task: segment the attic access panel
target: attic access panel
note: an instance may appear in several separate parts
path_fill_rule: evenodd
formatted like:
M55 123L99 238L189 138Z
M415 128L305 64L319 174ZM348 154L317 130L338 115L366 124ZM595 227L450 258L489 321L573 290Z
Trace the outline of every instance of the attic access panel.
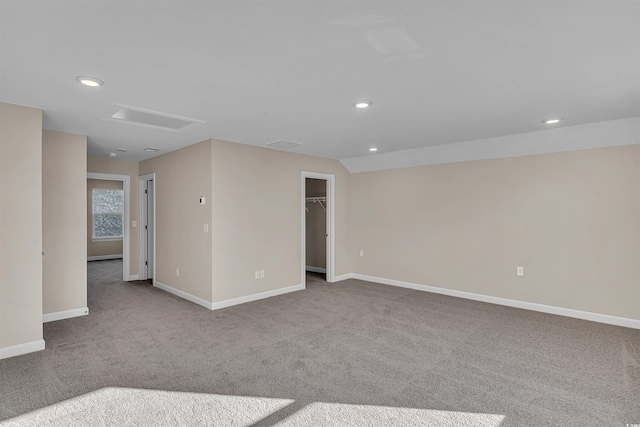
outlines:
M205 123L204 121L152 111L120 104L116 104L99 117L105 120L141 126L178 132L186 130L198 125Z

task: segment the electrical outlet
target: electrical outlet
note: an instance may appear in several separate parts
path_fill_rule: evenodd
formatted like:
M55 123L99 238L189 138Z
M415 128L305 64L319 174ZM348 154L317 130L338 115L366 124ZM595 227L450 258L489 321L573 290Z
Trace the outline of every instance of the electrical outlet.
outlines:
M180 275L180 271L179 268L176 268L176 276L179 276Z
M260 270L260 277L262 280L265 276L265 274L264 270Z
M517 276L524 276L524 268L520 266L517 266L516 273Z
M260 271L255 271L254 275L255 277L255 279L259 279L260 277Z
M360 257L363 257L364 255L364 250L360 250Z

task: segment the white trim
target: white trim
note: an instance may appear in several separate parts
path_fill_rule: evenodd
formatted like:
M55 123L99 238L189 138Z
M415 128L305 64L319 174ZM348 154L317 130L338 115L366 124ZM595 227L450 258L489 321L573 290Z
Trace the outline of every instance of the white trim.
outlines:
M130 226L130 195L131 191L129 175L87 172L87 179L92 179L118 181L122 181L123 185L125 209L124 214L123 259L123 281L128 281L130 276Z
M87 258L87 261L112 260L110 259L121 259L123 258L123 254L114 254L112 255L88 256Z
M123 237L121 236L119 237L92 237L92 243L106 242L115 241L122 241L123 239Z
M345 274L337 276L334 277L334 281L336 282L350 279L352 278L352 274L350 273L346 273L348 274Z
M326 273L326 268L317 267L311 266L305 266L305 270L307 271L319 273Z
M497 297L425 285L353 273L351 273L352 278L372 282L405 288L440 294L467 299L501 305L546 313L575 318L636 329L640 329L640 320L595 313L566 308Z
M45 341L42 339L34 341L7 347L0 348L0 359L4 359L43 350L45 349Z
M109 241L122 240L123 236L119 235L115 236L103 236L103 237L95 235L95 217L96 215L94 203L96 191L119 191L123 193L123 200L124 198L124 182L123 184L123 189L108 189L100 188L96 187L92 188L92 202L91 211L92 220L91 227L92 231L91 235L92 239L92 242L105 241ZM124 217L124 212L116 213L108 212L101 212L97 214L99 215L120 216ZM124 211L124 205L123 208Z
M135 281L139 280L139 276L137 273L136 275L132 275L128 276L128 281Z
M153 286L194 303L209 309L213 309L212 307L212 303L203 299L183 291L177 289L154 280L153 282Z
M245 296L221 301L213 303L183 291L174 288L154 280L153 286L194 303L211 310L215 310L267 298L305 289L303 284L296 285Z
M51 313L43 314L42 318L42 322L44 323L61 320L82 316L88 315L89 311L88 307L81 307L83 308L74 309Z
M352 173L375 171L411 167L480 160L516 157L530 155L545 154L639 144L640 124L640 117L630 118L554 128L525 133L418 148L343 159L339 161Z
M305 289L305 284L300 284L273 290L236 298L221 301L213 303L211 309L214 310L220 309L232 306L246 303L258 300L280 295Z
M153 202L154 206L153 233L153 275L155 278L156 269L156 265L155 261L156 257L156 201L155 193L157 184L155 171L138 177L139 213L138 222L139 244L139 279L135 280L147 280L146 267L144 262L147 258L147 250L144 232L143 224L147 209L144 197L144 183L149 180L154 180L153 190L154 192Z
M330 283L335 281L335 203L335 175L324 173L306 171L302 171L301 174L301 282L304 289L306 281L306 189L306 178L320 179L327 181L326 188L326 228L328 236L326 244L326 281Z

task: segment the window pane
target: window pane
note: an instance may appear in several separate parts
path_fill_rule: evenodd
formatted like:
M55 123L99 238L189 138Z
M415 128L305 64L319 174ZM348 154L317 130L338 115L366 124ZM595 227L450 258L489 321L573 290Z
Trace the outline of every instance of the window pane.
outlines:
M123 219L122 215L113 215L96 214L94 217L94 233L95 237L122 237L123 223Z
M97 214L100 213L123 213L124 207L123 190L115 190L93 189L93 212Z

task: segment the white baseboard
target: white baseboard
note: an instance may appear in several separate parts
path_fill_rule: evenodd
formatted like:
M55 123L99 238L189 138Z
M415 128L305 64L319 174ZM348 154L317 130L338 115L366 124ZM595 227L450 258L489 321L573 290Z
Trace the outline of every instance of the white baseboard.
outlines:
M326 273L326 268L317 267L311 266L307 266L305 267L306 271L321 273Z
M137 274L135 275L129 275L127 279L127 281L134 281L139 280L139 275Z
M352 278L352 274L350 273L346 274L345 274L337 276L334 277L334 282L342 281L345 280L350 279Z
M154 280L153 282L153 286L163 290L177 296L187 300L211 310L212 309L212 303L203 299L183 291L177 289Z
M350 276L355 279L423 291L462 298L518 308L558 315L586 320L637 329L640 329L640 320L589 312L566 308L497 297L425 285L353 273Z
M215 310L254 301L304 289L304 285L296 285L278 289L236 298L221 301L213 303L183 291L174 288L154 280L154 286L187 300L211 310Z
M90 256L87 257L87 261L110 260L113 259L121 259L123 258L123 254L114 254L112 255Z
M81 307L83 308L74 309L51 313L43 314L42 318L42 322L44 323L77 317L82 316L88 315L89 311L88 307Z
M287 287L240 297L235 298L212 303L212 310L215 310L245 303L267 298L305 289L305 286L301 284Z
M45 341L41 339L39 340L33 341L8 347L0 348L0 359L4 359L34 352L44 350L45 348Z

